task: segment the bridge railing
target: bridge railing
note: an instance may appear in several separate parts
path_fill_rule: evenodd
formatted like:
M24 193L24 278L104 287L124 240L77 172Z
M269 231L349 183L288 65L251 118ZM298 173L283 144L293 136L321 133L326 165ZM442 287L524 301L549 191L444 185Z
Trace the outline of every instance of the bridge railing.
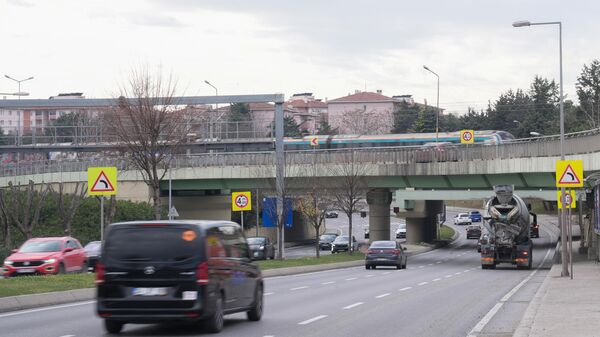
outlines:
M389 164L422 164L441 162L462 162L519 158L544 157L560 157L560 140L555 138L538 139L527 142L518 142L496 145L466 145L426 149L419 147L392 147L291 151L286 152L286 165L336 164L353 162L358 163ZM115 166L121 170L131 169L131 165L122 157L105 158L96 156L94 157L55 161L51 160L39 161L24 161L0 165L0 176L29 175L62 172L82 172L93 166ZM189 168L243 166L275 166L275 156L273 152L242 152L240 153L208 153L204 154L175 156L171 164L171 168ZM565 150L567 155L600 152L600 134L594 134L565 138Z

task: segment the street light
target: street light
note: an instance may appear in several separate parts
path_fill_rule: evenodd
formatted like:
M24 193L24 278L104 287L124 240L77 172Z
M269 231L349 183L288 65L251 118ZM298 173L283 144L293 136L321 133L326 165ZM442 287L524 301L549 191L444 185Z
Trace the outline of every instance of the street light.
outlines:
M559 29L559 47L560 91L559 95L560 103L560 146L561 160L565 160L564 143L564 114L563 91L563 77L562 54L562 24L560 21L550 22L539 22L533 23L529 21L515 21L512 25L515 27L526 27L536 25L558 25ZM560 215L559 219L561 224L561 244L562 250L561 254L562 262L562 269L561 276L565 277L569 276L569 272L567 262L567 253L566 220L564 217L565 212L560 208ZM565 196L565 188L561 186L561 196Z
M423 65L423 68L428 71L435 75L437 78L437 90L436 109L436 143L438 142L439 124L439 75L433 71L425 65Z
M211 113L209 120L210 118L209 125L209 136L212 141L213 135L213 126L212 115ZM218 96L218 89L207 80L204 80L205 83L210 86L215 90L215 96ZM218 114L218 103L215 103L215 109L217 112ZM215 122L217 122L221 117L220 115Z
M28 78L20 80L18 80L10 76L5 74L4 76L7 78L12 80L18 83L18 92L16 93L22 93L21 90L21 82L23 82L34 79L34 77L32 76ZM20 96L22 96L23 95L18 95L20 100Z

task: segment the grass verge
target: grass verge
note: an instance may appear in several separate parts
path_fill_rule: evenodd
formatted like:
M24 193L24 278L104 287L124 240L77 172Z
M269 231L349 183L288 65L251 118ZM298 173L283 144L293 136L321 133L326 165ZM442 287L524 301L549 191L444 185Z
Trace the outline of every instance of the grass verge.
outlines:
M324 264L330 263L354 261L361 260L365 260L365 255L360 252L356 252L351 255L347 253L342 253L327 255L323 255L319 258L313 257L307 257L294 259L284 260L285 261L277 260L271 260L257 261L257 264L260 266L261 270L274 269L281 268L302 266Z
M64 275L32 276L24 276L5 279L0 280L0 297L4 297L22 295L70 290L94 287L95 274L66 274Z
M450 227L445 225L442 225L441 229L440 227L440 240L451 240L454 235L455 231Z
M32 276L23 276L4 279L0 279L0 298L4 297L33 294L81 289L94 287L94 282L95 274L68 274L64 275ZM320 258L312 257L284 260L285 261L274 260L256 261L262 270L290 267L322 264L360 260L364 260L364 253L357 252L352 255L346 253L342 253L333 255L325 255Z

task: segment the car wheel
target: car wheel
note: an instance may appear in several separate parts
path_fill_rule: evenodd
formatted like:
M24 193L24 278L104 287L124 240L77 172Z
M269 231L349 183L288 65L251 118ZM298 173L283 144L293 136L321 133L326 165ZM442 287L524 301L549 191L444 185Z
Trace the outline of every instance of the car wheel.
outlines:
M402 264L400 264L395 267L399 270L400 269L402 269Z
M371 267L372 269L376 269L376 265L372 265Z
M66 272L65 267L63 263L60 263L58 267L57 274L65 274Z
M121 332L124 325L124 323L112 320L106 319L104 321L104 326L106 331L111 334L117 334Z
M263 294L262 287L260 284L256 287L254 303L251 309L247 312L247 316L248 320L253 321L258 321L261 319L263 310Z
M370 268L370 266L369 265L365 265L365 269L369 270Z
M209 332L213 333L217 333L221 331L223 327L224 320L223 315L223 297L221 293L215 301L214 312L204 321L205 329Z

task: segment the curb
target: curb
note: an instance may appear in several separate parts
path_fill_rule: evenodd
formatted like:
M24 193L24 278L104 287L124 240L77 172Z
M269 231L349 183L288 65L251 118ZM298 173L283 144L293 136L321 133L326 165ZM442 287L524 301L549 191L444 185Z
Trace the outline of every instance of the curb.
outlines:
M88 288L67 291L38 294L23 295L0 298L0 313L36 308L43 306L50 306L83 301L94 300L96 293L96 288ZM267 278L330 270L354 267L364 265L364 260L351 261L327 264L270 269L262 272L263 277ZM420 254L439 248L440 247L424 247L421 250L405 253L409 256Z

